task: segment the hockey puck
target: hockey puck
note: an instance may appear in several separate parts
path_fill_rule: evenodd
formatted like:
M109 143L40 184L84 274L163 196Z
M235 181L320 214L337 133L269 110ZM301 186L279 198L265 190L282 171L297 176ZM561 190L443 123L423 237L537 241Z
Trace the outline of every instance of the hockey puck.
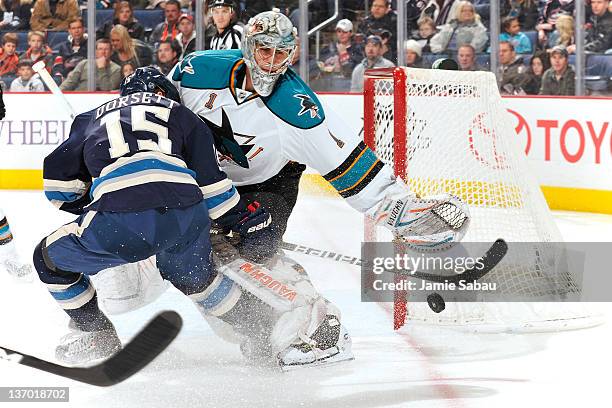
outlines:
M439 313L445 310L445 304L444 300L440 294L436 293L433 293L427 296L427 302L432 311L436 312L434 313Z

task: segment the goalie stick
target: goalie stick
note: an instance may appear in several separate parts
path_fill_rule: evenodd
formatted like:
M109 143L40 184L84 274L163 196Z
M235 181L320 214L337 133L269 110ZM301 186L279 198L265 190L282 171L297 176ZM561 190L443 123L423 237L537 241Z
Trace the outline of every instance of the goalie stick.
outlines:
M498 238L491 246L481 258L482 268L475 266L459 274L453 275L441 275L418 271L411 272L409 271L389 271L395 274L409 276L424 280L435 282L450 283L458 284L460 281L473 282L483 277L493 269L503 258L507 254L508 246L504 239Z
M501 238L494 242L486 252L482 258L483 267L479 269L476 266L461 273L456 275L441 275L418 271L389 271L396 274L409 276L424 280L435 282L445 282L458 284L461 281L473 282L481 278L491 271L503 258L507 252L508 248L507 243ZM286 242L281 242L281 248L294 252L339 262L343 262L359 266L364 263L361 259L325 250L318 249Z
M182 319L175 311L163 311L153 319L129 342L116 354L99 364L89 367L69 367L47 361L16 351L0 346L0 359L4 359L60 376L88 384L99 386L111 386L123 381L139 371L156 358L177 336L182 326Z

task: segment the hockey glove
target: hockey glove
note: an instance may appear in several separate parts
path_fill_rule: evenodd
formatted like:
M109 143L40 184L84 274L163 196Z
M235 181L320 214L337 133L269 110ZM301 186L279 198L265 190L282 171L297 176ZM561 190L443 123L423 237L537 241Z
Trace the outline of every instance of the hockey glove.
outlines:
M468 206L458 197L446 193L419 198L410 191L402 181L398 180L395 185L389 188L385 197L373 215L376 223L389 229L400 239L416 249L423 250L439 250L446 249L462 239L466 232L470 221Z
M242 239L249 238L253 235L256 235L270 226L272 218L270 214L256 201L255 201L247 206L247 210L239 214L237 223L231 228L233 232L238 233Z
M273 238L271 231L272 218L270 214L256 201L245 207L242 201L236 207L243 210L235 209L224 216L216 222L216 233L227 234L231 233L232 237L229 241L239 252L241 256L254 262L258 262L270 256L275 250L272 244Z

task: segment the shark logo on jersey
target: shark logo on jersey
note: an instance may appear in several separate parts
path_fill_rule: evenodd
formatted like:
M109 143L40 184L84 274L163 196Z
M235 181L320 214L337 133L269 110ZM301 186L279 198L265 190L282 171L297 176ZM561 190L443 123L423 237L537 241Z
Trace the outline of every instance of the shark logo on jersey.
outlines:
M221 111L222 119L220 126L202 116L199 117L209 126L213 134L215 145L221 157L227 157L231 159L240 166L244 168L249 168L248 159L254 158L259 151L247 159L247 155L254 146L254 144L249 144L256 136L245 135L234 133L228 117L222 107ZM234 136L237 136L246 139L243 144L238 143Z
M184 58L182 63L180 64L179 69L181 73L186 72L189 74L194 75L194 69L190 61L198 55L192 54L191 54Z
M301 94L297 94L293 97L300 99L301 109L298 113L298 116L301 116L308 112L310 113L310 117L314 119L315 117L319 117L319 108L317 104L313 102L309 95Z

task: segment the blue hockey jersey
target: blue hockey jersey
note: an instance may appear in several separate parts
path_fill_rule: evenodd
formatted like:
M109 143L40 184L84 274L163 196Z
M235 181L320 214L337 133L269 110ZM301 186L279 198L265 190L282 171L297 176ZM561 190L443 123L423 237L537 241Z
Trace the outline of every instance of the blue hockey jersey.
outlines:
M190 206L205 199L212 219L218 218L238 203L239 195L225 173L219 169L212 134L207 126L188 109L165 97L144 91L115 99L95 109L77 116L72 125L69 138L44 159L44 192L48 199L61 209L78 215L86 210L128 212L157 208L176 208Z

